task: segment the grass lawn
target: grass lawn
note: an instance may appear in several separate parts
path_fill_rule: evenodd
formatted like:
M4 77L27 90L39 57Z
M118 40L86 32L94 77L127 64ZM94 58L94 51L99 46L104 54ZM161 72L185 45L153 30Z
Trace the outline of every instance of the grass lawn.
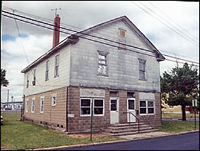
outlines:
M6 112L2 113L2 114L4 118L4 122L1 126L1 149L12 150L22 150L26 149L43 148L72 145L79 144L86 144L91 143L90 138L90 134L84 135L67 135L56 131L47 127L24 121L20 121L20 113L13 112L9 112L5 113ZM194 122L171 121L163 121L162 126L158 128L161 131L176 133L181 132L187 131L194 130ZM105 142L119 140L123 140L120 138L101 134L93 134L93 142ZM197 128L195 129L199 129L199 122L197 122Z
M162 126L158 127L157 127L160 131L167 132L176 133L188 131L197 130L199 130L199 122L196 122L196 129L195 128L195 122L191 121L193 122L189 121L162 121Z
M182 119L182 114L180 113L165 113L163 112L162 114L162 118L171 119ZM194 119L194 114L187 113L186 116L187 119ZM199 114L196 114L196 120L198 118L199 120Z
M20 114L15 112L16 113L2 113L2 114L4 118L4 122L1 126L1 149L12 150L28 149L41 148L72 145L79 144L86 144L91 143L90 139L90 135L67 135L63 133L61 133L47 127L42 126L32 123L24 121L20 121ZM117 140L121 139L122 140L121 138L111 136L94 134L93 137L93 142L104 142Z

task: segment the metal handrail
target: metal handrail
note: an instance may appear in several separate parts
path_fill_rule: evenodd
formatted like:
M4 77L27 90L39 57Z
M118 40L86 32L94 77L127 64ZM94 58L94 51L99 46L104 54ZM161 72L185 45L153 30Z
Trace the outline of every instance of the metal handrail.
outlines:
M139 122L140 122L139 118L135 115L134 114L133 112L123 112L125 113L129 113L129 125L131 123L130 120L130 114L136 118L138 122L137 121L138 125L138 134L140 130L139 129Z

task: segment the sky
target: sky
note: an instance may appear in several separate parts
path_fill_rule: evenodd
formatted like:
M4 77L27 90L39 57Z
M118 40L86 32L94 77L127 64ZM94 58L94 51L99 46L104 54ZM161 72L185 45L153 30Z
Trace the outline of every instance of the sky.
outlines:
M181 58L199 63L199 2L181 1L2 1L2 10L44 21L52 24L55 16L55 12L57 12L61 18L61 26L75 30L80 31L115 18L126 15L139 29L154 45L162 54L169 55L174 57ZM9 101L12 101L11 97L13 96L13 101L22 101L23 92L24 76L20 71L27 66L43 54L52 48L53 31L5 17L6 16L1 15L1 68L6 69L6 77L9 82L8 87L1 87L1 102L6 102L9 89ZM164 71L170 72L178 63L167 60L160 62L160 75L162 75ZM61 34L60 41L70 35ZM176 59L165 57L175 61ZM182 62L177 65L182 66Z

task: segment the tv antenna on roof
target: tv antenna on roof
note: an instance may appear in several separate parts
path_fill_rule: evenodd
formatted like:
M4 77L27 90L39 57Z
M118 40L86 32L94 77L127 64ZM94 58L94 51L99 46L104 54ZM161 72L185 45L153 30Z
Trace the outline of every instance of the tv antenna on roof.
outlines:
M51 11L55 11L55 18L57 14L57 10L61 10L61 8L54 8L56 9L51 9Z

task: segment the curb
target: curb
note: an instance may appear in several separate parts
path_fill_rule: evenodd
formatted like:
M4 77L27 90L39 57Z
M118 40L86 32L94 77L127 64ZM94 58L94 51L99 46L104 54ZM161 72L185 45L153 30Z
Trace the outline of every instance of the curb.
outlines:
M150 139L150 137L145 138L143 137L139 138L138 138L130 140L131 139L121 140L116 141L102 142L93 143L83 144L72 145L64 146L53 147L47 148L43 148L31 149L27 149L30 150L45 150L56 149L67 148L80 147L87 146L91 146L103 144L107 144L116 143L125 142L139 140ZM192 130L194 131L189 131L177 133L169 133L165 135L159 136L152 136L151 138L163 137L167 136L178 135L189 133L197 132L200 130Z

